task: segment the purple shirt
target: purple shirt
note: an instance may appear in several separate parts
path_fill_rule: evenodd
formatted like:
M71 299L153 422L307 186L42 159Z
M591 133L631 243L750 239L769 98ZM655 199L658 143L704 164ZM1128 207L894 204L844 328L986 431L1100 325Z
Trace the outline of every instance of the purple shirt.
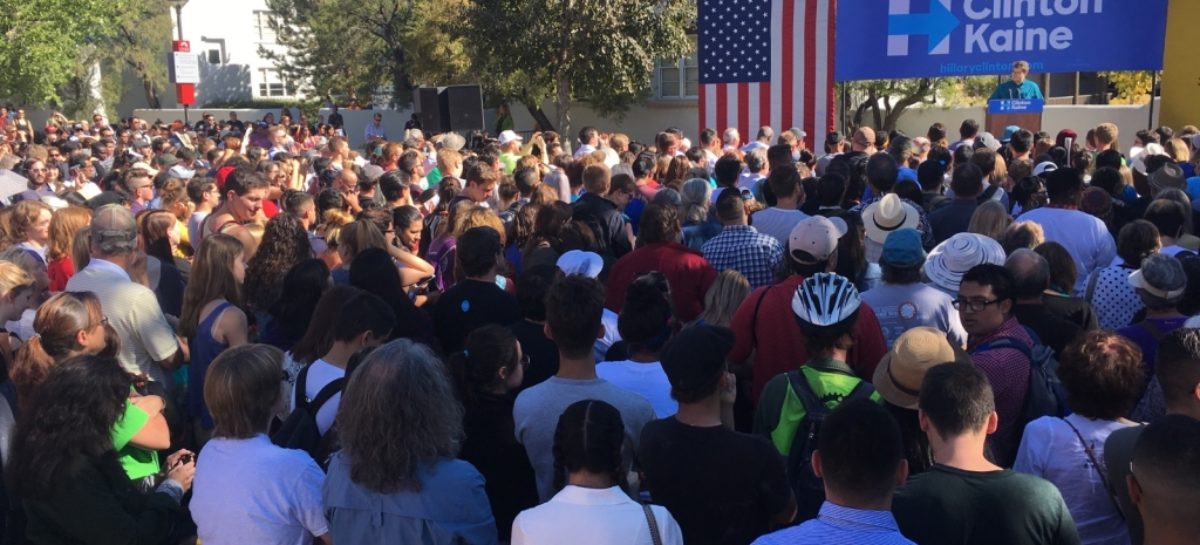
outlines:
M1021 418L1022 409L1028 389L1030 373L1030 360L1017 348L999 348L976 351L981 345L1003 337L1013 338L1032 347L1033 341L1025 329L1014 317L1009 317L996 332L982 339L971 337L968 342L973 362L987 377L993 389L996 409L999 419L997 430L993 437L1002 456L1010 456L1015 453L1020 438L1017 434Z
M1144 326L1141 322L1118 329L1118 333L1132 341L1139 346L1142 351L1144 367L1146 371L1146 377L1147 383L1153 377L1156 352L1158 342L1150 331L1156 327L1159 338L1183 326L1189 317L1178 316L1180 317L1156 318L1147 318L1143 321L1150 323Z

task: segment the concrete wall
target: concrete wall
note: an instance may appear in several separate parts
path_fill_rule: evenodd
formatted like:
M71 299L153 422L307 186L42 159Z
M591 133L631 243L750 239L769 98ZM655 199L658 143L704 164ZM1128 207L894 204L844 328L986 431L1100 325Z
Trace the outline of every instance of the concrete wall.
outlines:
M375 113L381 113L383 117L383 124L390 140L403 140L404 125L410 119L412 109L405 110L340 110L344 121L344 129L352 149L360 149L364 141L364 128L372 120ZM236 112L239 120L247 123L263 119L269 113L273 113L276 120L280 117L281 109L243 109L198 108L189 110L189 120L194 123L206 113L211 113L218 121L228 119L230 112ZM151 122L160 121L169 123L177 119L183 120L183 110L179 108L158 110L140 109L133 110L133 115ZM322 120L326 119L331 111L323 108L319 114ZM298 111L292 110L292 116L298 117Z
M1122 150L1127 152L1133 143L1135 133L1140 129L1158 125L1158 100L1155 100L1155 120L1150 124L1149 105L1080 105L1046 106L1043 116L1043 130L1053 135L1062 129L1069 128L1076 130L1082 139L1088 130L1104 122L1112 122L1121 128L1120 141ZM985 108L935 108L911 108L899 119L897 128L910 135L924 135L931 124L939 122L946 126L953 140L962 121L968 118L973 118L983 124L985 117Z
M631 110L619 121L604 118L581 103L572 107L572 132L577 133L580 128L591 124L603 131L622 132L637 141L651 144L656 133L670 126L679 127L695 143L698 132L698 118L696 101L656 101ZM1087 130L1105 122L1115 122L1122 130L1120 138L1123 151L1132 146L1135 131L1148 126L1149 105L1133 106L1069 106L1047 106L1043 118L1043 129L1053 134L1064 128L1071 128L1083 135ZM985 117L984 108L933 108L911 108L899 119L898 128L911 135L923 135L933 122L942 122L954 137L963 119L974 118L982 123ZM404 125L412 113L411 109L397 111L389 110L341 110L345 123L345 130L352 147L359 148L363 142L363 130L375 112L382 112L389 139L402 139ZM227 119L229 111L236 111L242 121L256 121L272 111L279 118L278 109L236 109L191 109L191 120L196 120L206 111L221 119ZM150 121L160 120L167 122L183 118L183 109L144 110L139 108L132 114ZM534 123L526 108L518 104L512 107L516 130L524 132L533 131ZM485 127L494 127L495 110L485 110ZM543 107L551 121L556 121L557 112L552 103ZM45 116L34 119L39 127ZM329 110L323 108L320 115L327 117ZM1158 123L1156 106L1154 126Z

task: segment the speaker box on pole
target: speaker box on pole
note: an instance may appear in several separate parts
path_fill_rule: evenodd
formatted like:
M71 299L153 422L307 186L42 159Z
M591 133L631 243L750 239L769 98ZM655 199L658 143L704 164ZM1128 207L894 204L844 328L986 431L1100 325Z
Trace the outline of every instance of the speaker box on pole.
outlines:
M441 101L444 109L448 114L449 120L448 127L442 127L446 130L458 132L465 135L468 131L477 130L484 130L483 108L481 87L477 85L458 85L446 87L441 91Z

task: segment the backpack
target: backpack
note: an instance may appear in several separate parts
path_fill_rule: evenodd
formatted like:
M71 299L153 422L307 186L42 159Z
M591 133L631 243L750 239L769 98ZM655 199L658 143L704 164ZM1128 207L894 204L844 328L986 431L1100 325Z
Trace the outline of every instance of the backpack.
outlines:
M1005 348L1010 348L1020 351L1030 362L1030 374L1026 397L1022 406L1020 428L1024 428L1027 423L1043 416L1063 417L1070 413L1066 403L1066 393L1057 375L1058 363L1052 350L1040 342L1037 336L1030 332L1035 346L1031 347L1019 340L1009 337L1002 337L985 343L972 351L972 355L984 351Z
M787 475L797 503L797 522L815 518L825 497L822 479L816 476L812 469L812 454L817 449L820 430L824 420L831 411L818 397L805 377L800 371L789 371L787 375L790 385L805 409L805 415L798 424L787 460ZM859 398L868 398L874 391L873 385L860 379L858 383L841 402Z
M306 380L311 364L304 367L299 373L295 387L295 408L279 428L271 436L272 442L277 446L306 451L324 471L327 467L329 459L338 445L336 424L322 436L316 421L316 414L333 396L341 392L346 381L345 377L335 379L320 390L316 396L310 400L305 394Z

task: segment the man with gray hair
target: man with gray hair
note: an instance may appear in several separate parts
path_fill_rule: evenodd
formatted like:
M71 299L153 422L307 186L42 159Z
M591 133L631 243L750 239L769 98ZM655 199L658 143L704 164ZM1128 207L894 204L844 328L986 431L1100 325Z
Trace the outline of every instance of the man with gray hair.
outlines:
M1036 335L1040 341L1058 355L1084 331L1080 326L1049 310L1044 303L1044 291L1049 288L1050 274L1048 261L1041 255L1027 248L1022 248L1014 251L1006 260L1005 267L1013 275L1014 281L1013 289L1015 302L1013 313L1019 323Z
M121 349L117 356L118 361L131 374L142 376L168 390L171 384L170 373L186 359L186 352L164 315L153 291L132 279L130 272L139 269L145 270L146 255L137 249L137 229L135 219L128 209L118 205L106 205L96 210L90 225L90 260L87 267L77 272L67 283L66 291L91 291L99 298L104 315L121 339Z
M741 144L740 131L735 127L729 127L724 130L722 135L723 151L726 152L735 151L739 150Z

